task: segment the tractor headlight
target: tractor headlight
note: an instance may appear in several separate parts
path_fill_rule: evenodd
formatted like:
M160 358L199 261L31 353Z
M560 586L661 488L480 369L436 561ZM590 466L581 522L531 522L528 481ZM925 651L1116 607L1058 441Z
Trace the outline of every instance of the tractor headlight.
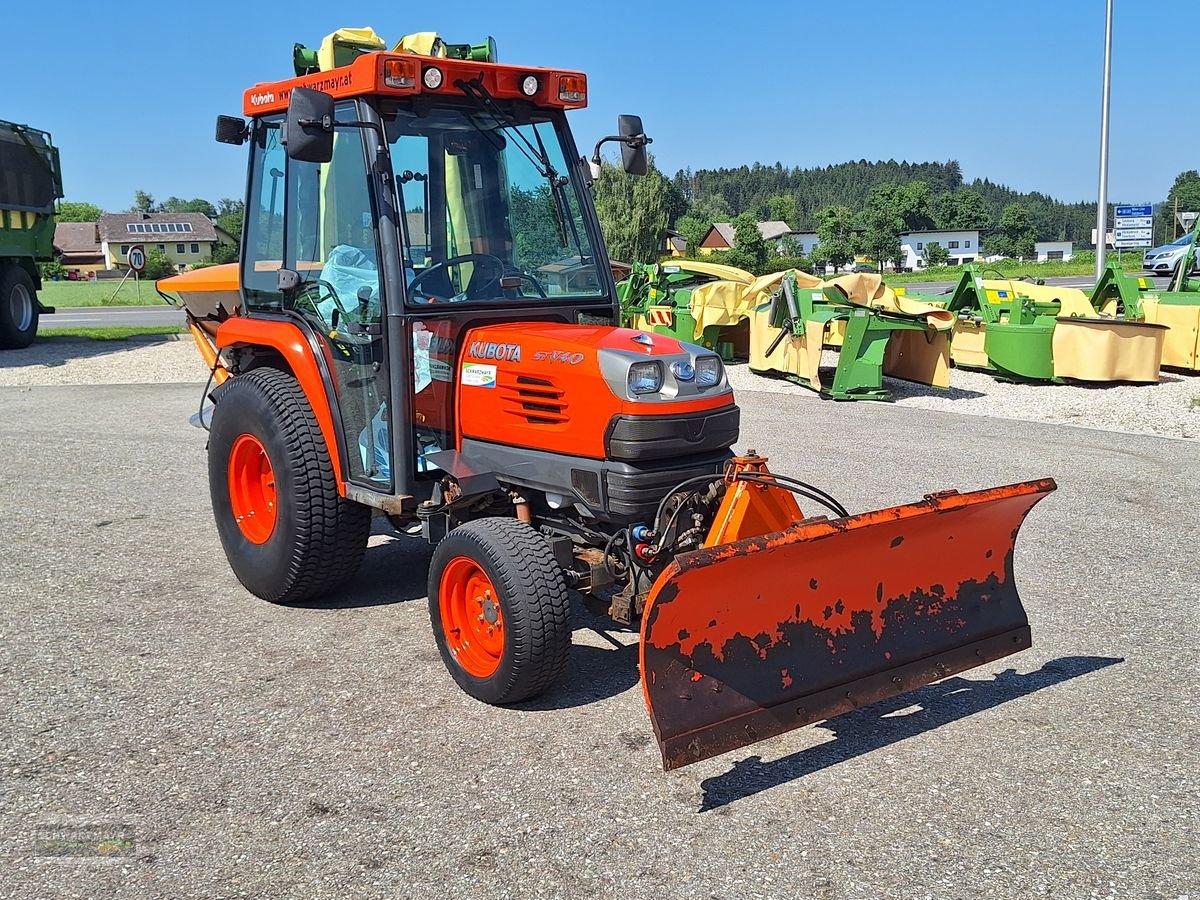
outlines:
M712 387L720 383L723 375L723 366L719 357L714 355L705 355L697 358L695 364L695 380L698 387L703 388Z
M630 393L638 395L658 392L662 387L664 374L661 363L657 361L648 361L631 364L628 373L628 388Z

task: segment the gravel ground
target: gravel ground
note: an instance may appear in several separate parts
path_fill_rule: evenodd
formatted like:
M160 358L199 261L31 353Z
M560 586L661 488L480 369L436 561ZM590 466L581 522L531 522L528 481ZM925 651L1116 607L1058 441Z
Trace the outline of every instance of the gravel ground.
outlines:
M577 610L572 664L565 683L537 701L502 710L474 703L455 687L438 660L424 602L428 549L416 541L377 533L362 571L334 601L301 608L272 607L247 595L225 565L208 508L203 433L184 424L196 405L196 384L0 388L0 547L0 826L5 836L0 898L172 897L657 898L1179 898L1200 896L1198 716L1196 510L1200 508L1200 444L865 403L836 404L744 390L742 443L771 453L773 468L822 483L854 510L905 501L937 488L971 488L1052 474L1061 489L1033 510L1019 541L1014 562L1034 633L1035 648L912 694L667 774L661 772L637 681L634 640ZM50 828L75 825L132 839L128 855L108 861L46 857L35 848Z
M1145 385L1114 384L1097 386L1006 383L979 372L956 368L951 371L951 388L942 390L889 378L884 379L896 405L965 414L1047 422L1180 438L1200 438L1200 375L1163 371L1159 384ZM736 391L763 391L819 399L815 393L781 378L757 376L744 363L729 367L729 377ZM825 351L823 377L831 382L837 353Z
M208 378L208 372L190 336L163 335L109 341L57 338L44 339L25 349L0 352L0 386L118 384L137 384L203 382Z

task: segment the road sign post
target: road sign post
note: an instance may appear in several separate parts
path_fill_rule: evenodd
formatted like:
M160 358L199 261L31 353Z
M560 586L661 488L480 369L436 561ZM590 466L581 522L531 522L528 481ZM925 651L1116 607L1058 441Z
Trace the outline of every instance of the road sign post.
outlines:
M1114 247L1118 250L1136 248L1150 248L1153 244L1153 209L1151 205L1124 206L1118 205L1115 210L1114 239Z
M110 303L114 300L131 273L134 275L137 296L140 304L140 274L144 271L146 263L146 255L143 245L133 245L128 250L126 256L128 268L110 299Z

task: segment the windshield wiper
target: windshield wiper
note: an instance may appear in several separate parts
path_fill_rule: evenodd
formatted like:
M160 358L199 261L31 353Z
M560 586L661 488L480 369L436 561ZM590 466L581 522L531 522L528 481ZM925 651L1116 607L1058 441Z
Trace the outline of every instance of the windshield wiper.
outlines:
M559 175L550 160L537 128L533 127L534 136L537 140L536 146L520 129L520 123L496 104L495 100L479 78L470 80L458 79L454 84L483 111L487 113L513 139L518 150L524 155L540 176L547 180L554 205L559 234L564 247L569 247L573 236L575 248L583 262L582 247L574 219L570 214L568 201L563 192L568 180L565 176ZM498 150L503 148L493 135L470 120L477 130L491 141ZM567 234L569 222L571 234Z

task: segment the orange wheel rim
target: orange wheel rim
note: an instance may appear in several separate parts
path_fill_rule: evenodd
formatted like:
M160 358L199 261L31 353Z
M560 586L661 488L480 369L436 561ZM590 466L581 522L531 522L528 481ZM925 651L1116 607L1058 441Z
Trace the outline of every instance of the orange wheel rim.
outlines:
M488 678L498 669L504 650L504 623L498 594L490 578L474 560L466 557L455 557L448 564L442 574L439 587L439 608L443 632L450 652L465 671L476 678Z
M269 539L275 528L277 517L277 499L275 478L271 462L261 441L253 435L243 433L235 441L230 451L228 471L229 494L233 515L242 534L252 543L263 544Z

